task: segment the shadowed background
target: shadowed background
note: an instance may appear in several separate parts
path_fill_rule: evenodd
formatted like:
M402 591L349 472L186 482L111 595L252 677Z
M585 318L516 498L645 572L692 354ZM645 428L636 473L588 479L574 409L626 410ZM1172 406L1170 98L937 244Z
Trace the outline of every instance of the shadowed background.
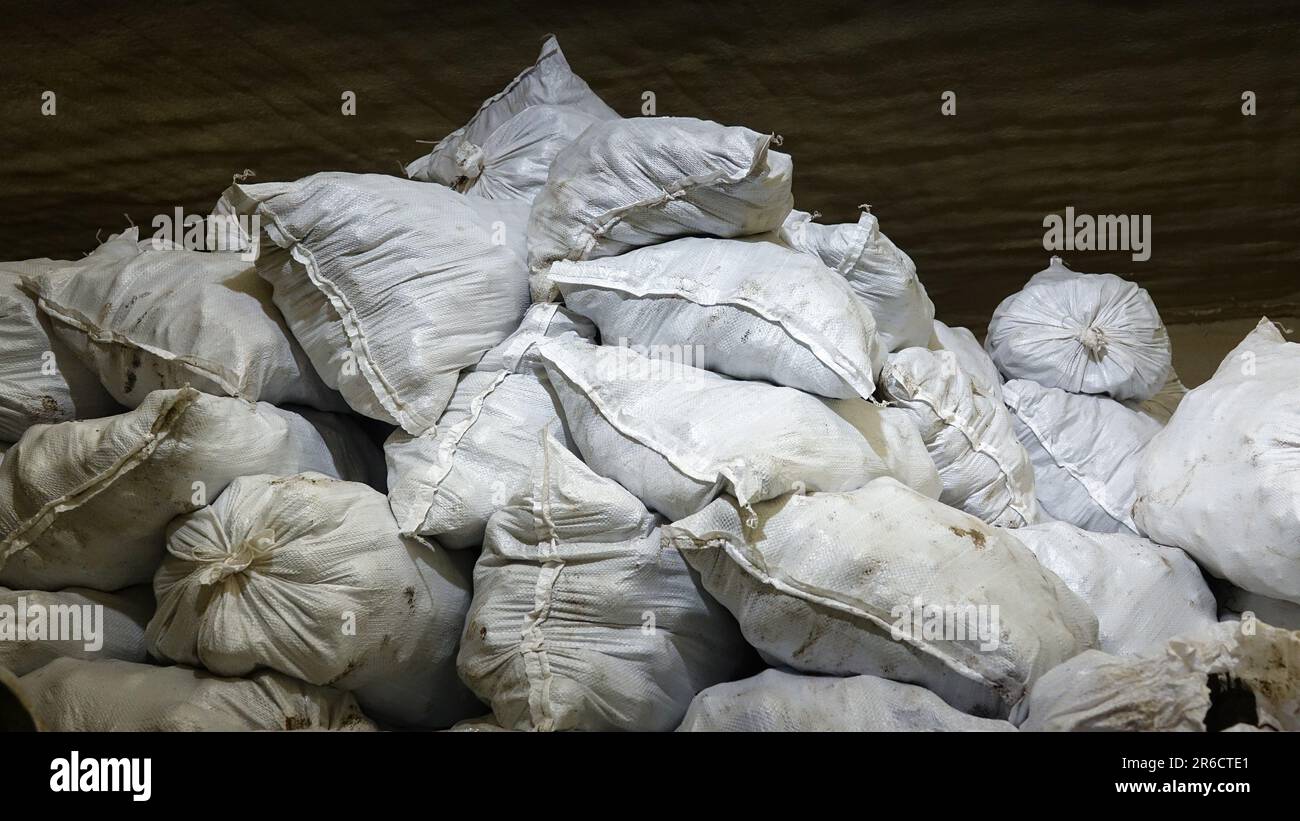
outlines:
M624 4L513 2L440 3L206 2L128 5L55 1L8 5L1 18L0 229L4 258L79 256L130 218L142 226L178 206L204 214L237 171L253 169L256 182L295 178L321 170L398 172L399 166L428 150L415 140L442 138L535 57L543 35L554 31L575 70L621 115L639 115L644 90L656 93L658 114L702 117L781 134L795 161L795 203L832 221L854 220L858 203L870 202L886 232L912 256L943 320L981 330L998 302L1046 264L1042 218L1072 205L1078 213L1152 215L1152 257L1138 264L1125 252L1063 253L1075 270L1120 272L1148 288L1168 323L1296 314L1300 303L1300 47L1300 13L1294 5L1197 3L1127 8L1112 4L741 3ZM957 93L957 117L940 116L942 91ZM41 93L57 93L57 116L41 117ZM1258 115L1241 116L1241 93L1257 93ZM341 116L341 93L357 94L357 117Z

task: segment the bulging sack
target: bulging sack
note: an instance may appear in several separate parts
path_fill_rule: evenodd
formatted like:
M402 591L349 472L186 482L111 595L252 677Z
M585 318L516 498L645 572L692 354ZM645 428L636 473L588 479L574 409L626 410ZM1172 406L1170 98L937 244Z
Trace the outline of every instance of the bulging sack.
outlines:
M1140 657L1120 657L1088 650L1056 668L1039 680L1013 721L1024 731L1218 731L1232 729L1300 730L1300 634L1257 623L1249 634L1236 622L1223 622L1191 635L1170 640L1162 654Z
M918 277L914 262L880 230L878 219L865 206L857 224L823 225L813 222L814 215L801 211L791 211L778 231L781 242L796 250L816 257L847 280L856 295L875 317L877 329L887 351L926 345L931 337L934 307Z
M596 95L586 83L572 71L555 37L545 38L537 61L515 77L502 91L485 100L468 123L440 140L428 154L407 165L406 172L413 179L441 184L485 196L499 196L502 183L518 189L520 178L531 178L536 171L525 169L530 165L540 166L540 185L545 183L548 147L543 139L574 130L576 117L594 120L617 119L618 115ZM519 118L526 115L537 115L526 126ZM516 139L506 138L503 132L514 130ZM546 109L545 115L533 110Z
M928 687L959 711L1004 718L1038 676L1097 642L1097 620L1084 604L1005 529L992 528L974 517L934 501L886 476L850 493L795 494L754 505L752 517L727 496L717 500L697 514L664 528L665 544L680 549L703 580L705 588L735 615L746 638L768 661L803 672L836 675L873 675Z
M152 248L149 241L138 242L138 229L133 228L109 241L123 246L120 253L90 255L78 265L23 277L24 286L38 301L39 309L51 319L53 332L95 374L114 399L128 407L136 407L151 391L191 386L203 392L281 404L300 404L324 410L347 410L341 397L324 385L273 303L271 288L239 254L198 252L175 248Z
M533 202L528 227L529 261L534 302L553 301L558 293L546 273L554 260L574 261L613 256L635 248L686 236L737 237L776 230L792 208L790 156L770 150L773 136L693 118L643 117L602 121L591 126L554 158L546 185Z
M223 196L237 214L257 214L267 242L261 244L256 271L273 285L275 303L326 384L340 391L354 411L419 434L433 427L449 401L460 371L471 366L517 327L528 304L525 263L518 254L525 239L512 220L522 216L522 206L466 197L445 187L376 174L320 173L295 182L232 186Z
M1006 721L973 717L956 710L926 688L871 676L809 676L778 669L767 669L755 677L713 686L695 696L677 732L1014 732L1016 728Z
M629 251L617 257L581 262L557 261L548 272L570 308L594 321L605 341L653 352L678 352L690 364L733 377L766 381L831 398L870 397L885 354L871 313L857 301L846 282L815 259L770 242L691 237Z
M932 351L945 350L951 352L955 357L960 367L967 373L975 390L1000 402L1003 400L1002 391L1003 380L995 364L970 330L963 327L950 327L936 319L933 324L933 334L927 346Z
M464 548L480 546L488 518L519 492L527 490L542 431L550 428L569 449L577 449L560 420L560 408L534 350L537 344L548 337L570 336L576 339L594 339L595 329L589 322L553 304L533 304L518 330L486 355L475 368L462 374L451 400L434 431L416 437L398 429L388 439L384 448L388 466L391 508L403 533L435 536L443 547Z
M18 680L39 728L53 732L128 732L321 730L374 731L375 726L361 711L352 695L338 690L307 684L277 672L259 671L246 679L224 678L186 667L161 667L115 660L87 661L63 657Z
M1137 471L1136 523L1151 539L1183 548L1215 575L1249 591L1300 604L1300 461L1296 460L1300 438L1300 344L1291 343L1265 318L1223 361L1210 380L1187 394L1163 431L1152 439Z
M84 660L113 659L142 663L148 661L144 630L154 610L153 595L147 586L138 586L114 594L74 587L55 592L0 588L0 666L21 677L59 658L71 658Z
M1162 429L1160 421L1104 396L1069 393L1058 388L1046 388L1028 380L1009 380L1003 387L1005 403L1012 412L1013 429L1030 456L1035 476L1035 491L1041 509L1050 517L1090 531L1138 533L1132 517L1137 469L1148 442Z
M707 594L678 552L660 549L659 520L622 487L595 474L552 436L545 437L527 489L492 517L474 575L474 596L459 657L461 677L492 708L498 725L510 729L667 731L677 726L696 692L739 675L751 657L731 616Z
M953 353L946 351L933 352L923 348L908 348L889 355L881 375L880 393L909 415L919 431L944 485L939 500L997 526L1018 527L1035 522L1039 515L1035 496L1034 475L1029 455L1014 434L1009 413L1000 400L979 392Z
M1118 533L1103 534L1086 531L1061 521L1017 529L1014 536L1034 553L1042 565L1055 574L1092 609L1098 618L1100 651L1118 655L1137 655L1160 650L1172 638L1208 628L1216 622L1216 600L1196 564L1180 549L1157 544L1137 536Z
M794 389L734 380L667 360L657 360L625 348L551 339L538 348L551 383L559 398L569 430L585 461L599 474L619 482L651 508L671 518L689 517L725 489L746 505L798 489L832 491L852 490L879 476L894 475L907 484L938 494L938 476L915 430L907 419L886 415L862 398L826 403Z
M151 393L136 410L113 417L34 428L0 461L0 584L14 588L55 590L74 585L109 591L150 581L163 556L166 526L176 516L203 507L239 475L263 473L287 475L310 470L349 480L366 480L374 448L353 422L320 414L338 428L330 431L301 415L266 404L203 394L191 388Z
M1076 393L1106 394L1116 399L1147 399L1157 393L1167 381L1172 360L1168 334L1146 290L1113 274L1082 274L1067 269L1058 257L1053 257L1048 267L1031 278L1022 290L1006 298L996 309L990 321L985 344L989 353L1007 379L1024 379Z
M67 262L44 259L0 263L0 353L0 444L17 441L29 427L111 414L121 410L98 380L52 330L49 319L38 308L35 300L20 288L22 278L65 267L71 271L93 259L115 252L117 238L113 238L81 262Z
M159 609L148 626L149 651L158 658L230 676L244 676L265 667L311 683L353 692L367 715L406 727L443 728L478 712L477 704L457 678L454 659L470 596L469 577L440 547L401 536L383 495L362 484L335 480L315 472L290 476L247 476L234 480L212 505L176 519L169 528L166 556L153 580Z

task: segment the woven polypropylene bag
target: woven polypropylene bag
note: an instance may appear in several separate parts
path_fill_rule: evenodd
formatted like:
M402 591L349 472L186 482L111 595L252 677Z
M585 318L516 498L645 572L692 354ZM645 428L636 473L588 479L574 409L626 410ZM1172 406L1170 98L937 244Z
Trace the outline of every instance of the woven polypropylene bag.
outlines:
M1016 529L1014 535L1038 557L1039 561L1091 607L1099 623L1099 650L1118 655L1137 655L1162 648L1170 638L1206 628L1216 622L1217 603L1198 567L1185 552L1129 534L1088 532L1061 521Z
M439 185L374 174L320 173L295 182L232 186L223 196L238 214L258 215L263 236L256 270L274 286L274 301L326 384L339 390L354 410L418 434L433 427L450 399L458 375L517 327L528 304L525 262L519 255L525 236L505 209L514 206L522 218L523 205L469 198Z
M260 671L244 679L219 677L205 671L181 667L164 667L113 660L85 661L65 658L56 660L18 681L40 729L55 732L127 732L325 730L372 731L376 726L362 713L352 695L339 690L307 684L276 672Z
M75 266L23 277L24 287L37 298L41 311L51 318L53 331L99 379L117 401L134 408L153 390L179 388L188 384L204 392L278 404L300 404L324 410L347 410L342 398L322 382L273 303L271 286L258 276L252 263L233 253L206 253L173 248L152 249L147 242L135 244L137 228L114 240L130 246L118 254L93 254Z
M352 422L326 414L306 416L265 404L203 394L191 388L151 393L137 409L118 416L32 428L0 463L0 584L12 587L55 590L74 585L109 591L149 581L162 558L167 524L176 516L203 507L239 475L263 473L287 475L310 470L352 480L366 480L374 466L375 448Z
M1056 388L1047 388L1027 380L1011 380L1003 385L1004 400L1012 413L1013 429L1029 454L1035 476L1035 490L1040 507L1050 517L1091 531L1138 533L1132 517L1137 470L1147 443L1162 429L1160 421L1105 396L1072 393Z
M926 686L961 711L1004 718L1037 677L1097 642L1097 620L1083 602L1004 529L996 528L884 477L852 492L792 495L754 505L752 516L729 497L719 498L701 512L664 528L665 543L682 551L709 591L736 616L746 639L770 662L805 672L838 675L868 674Z
M918 277L914 262L880 230L878 219L865 208L857 223L824 225L813 222L813 214L793 210L786 218L779 231L780 240L791 248L817 257L847 280L856 295L875 317L878 331L887 351L896 351L907 347L927 345L931 335L934 307Z
M742 127L727 127L702 119L646 117L597 122L554 158L545 188L534 200L528 226L529 265L533 273L532 292L534 301L551 301L557 294L546 273L552 262L612 256L634 248L685 236L735 237L772 231L779 227L792 207L790 156L770 150L773 138Z
M1210 380L1186 394L1166 427L1150 441L1137 472L1137 496L1133 516L1139 528L1153 540L1183 548L1212 573L1254 593L1300 603L1300 423L1300 344L1290 342L1265 318L1224 360Z
M0 442L17 441L28 428L36 424L47 424L108 415L121 409L96 378L52 330L49 318L39 310L35 300L20 287L22 277L35 275L67 266L68 270L114 253L123 246L133 250L135 245L128 240L114 237L80 263L43 259L18 262L0 262Z
M1171 350L1168 334L1152 301L1144 288L1111 274L1082 274L1067 269L1058 257L1053 257L1048 268L1033 276L1021 291L1006 298L996 309L990 321L985 344L993 360L1008 379L1029 379L1048 387L1057 387L1076 393L1105 394L1117 399L1146 399L1157 393L1167 381L1171 365Z
M811 676L770 668L755 677L713 686L696 696L677 732L995 732L1016 731L1007 721L974 717L956 710L926 688L871 676Z
M1028 453L1016 437L1008 411L1000 400L976 391L970 377L951 352L909 348L889 355L881 375L881 394L908 414L916 425L944 484L940 500L993 524L1016 527L1035 522L1039 515L1035 494L1034 474Z
M114 594L74 587L55 592L0 589L0 666L21 677L58 658L67 657L86 660L113 659L143 663L148 659L144 631L155 607L152 593L147 586L137 586Z
M971 331L963 327L950 327L936 319L933 324L933 334L927 346L931 351L945 350L952 353L961 367L969 376L974 389L986 396L1002 401L1002 378L995 364Z
M548 272L570 308L594 321L604 340L651 351L665 349L699 352L697 366L733 377L766 381L833 398L870 397L885 354L871 312L858 302L847 282L814 258L766 241L687 238L629 251L617 257L581 262L556 262Z
M1257 623L1248 633L1239 622L1225 622L1169 641L1162 653L1139 657L1114 656L1092 650L1067 661L1039 680L1013 720L1024 731L1193 731L1260 728L1282 731L1300 731L1300 634Z
M538 347L550 381L560 400L568 428L584 459L598 473L620 483L653 509L673 519L694 513L724 489L745 504L775 497L794 489L838 491L858 488L877 476L893 475L908 484L938 494L936 470L911 422L883 414L880 408L858 398L827 403L793 389L731 379L666 360L656 360L626 348L550 340Z
M474 369L463 374L435 432L414 436L398 429L388 439L384 448L388 466L391 508L403 532L436 537L445 548L466 548L480 545L488 518L528 485L542 430L551 429L571 450L576 448L560 420L560 408L534 350L537 343L549 337L595 338L595 330L589 322L553 304L532 305L519 329L487 354Z
M368 716L408 727L440 728L477 713L477 704L456 677L456 649L471 595L466 569L438 546L401 536L383 495L364 485L308 473L285 477L247 476L235 480L211 506L179 518L169 527L168 553L153 580L159 608L148 627L149 652L161 659L204 668L221 675L243 676L265 667L316 684L354 692Z
M500 92L485 100L468 123L440 140L429 153L407 165L407 175L415 179L472 189L476 179L482 184L484 174L478 169L502 158L492 150L503 128L509 128L517 117L533 108L545 106L601 120L618 118L617 114L592 91L586 82L573 73L555 37L549 35L544 41L537 61L518 75Z
M498 723L505 728L547 730L671 730L679 723L692 697L700 690L739 675L751 658L732 617L706 593L679 553L660 549L659 520L622 487L595 474L553 437L546 435L532 473L530 487L492 517L474 575L474 596L460 653L459 666L462 677L492 709Z

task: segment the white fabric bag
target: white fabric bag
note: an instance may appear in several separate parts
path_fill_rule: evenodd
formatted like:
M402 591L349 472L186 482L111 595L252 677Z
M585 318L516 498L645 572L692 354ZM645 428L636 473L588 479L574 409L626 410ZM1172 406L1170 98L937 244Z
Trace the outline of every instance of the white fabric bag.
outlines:
M522 205L469 198L442 186L374 174L320 173L295 182L232 186L223 196L238 214L257 214L263 234L256 271L274 286L274 301L326 384L339 390L353 410L418 434L432 428L447 405L460 371L475 364L483 354L516 328L528 304L525 262L517 255L524 238L501 208Z
M995 528L885 477L852 492L797 494L754 505L753 520L728 497L719 498L701 512L664 528L665 543L681 550L703 580L705 588L735 615L746 638L770 662L805 672L838 675L874 675L928 687L958 710L988 717L1005 717L1035 679L1069 657L1097 644L1097 621L1085 604L1004 529Z
M115 236L81 262L68 262L43 259L0 263L0 443L17 441L30 426L37 424L49 424L83 418L93 418L117 412L120 408L96 378L51 329L49 320L38 308L35 300L21 289L21 278L66 266L69 270L112 254L124 244Z
M245 476L235 480L212 505L176 519L169 528L166 557L153 580L159 606L147 632L150 651L157 658L230 676L244 676L265 667L313 684L333 686L354 693L368 716L408 727L442 728L475 714L480 708L455 675L456 650L471 596L468 574L439 547L401 536L383 495L362 484L335 480L321 474L305 473L287 477Z
M163 556L166 526L175 516L203 507L239 475L263 473L287 475L310 470L352 480L366 480L375 448L352 422L320 413L335 429L324 429L306 417L268 404L208 395L186 388L149 394L137 409L119 416L32 428L0 463L0 584L15 588L56 590L70 585L110 591L149 581Z
M677 732L1014 732L1016 728L1006 721L974 717L958 711L925 688L872 676L809 676L778 669L768 669L756 676L711 687L696 696Z
M1000 400L980 393L953 353L946 351L933 352L923 348L908 348L889 355L881 375L881 394L909 415L916 426L939 473L944 487L939 500L992 524L1014 527L1035 523L1039 514L1035 495L1034 474L1029 455L1014 433L1009 413Z
M461 677L493 709L497 724L507 729L668 731L676 727L697 691L737 676L752 658L731 616L701 588L700 582L677 552L660 548L659 520L622 487L595 474L554 438L546 435L533 470L531 486L492 517L474 575L474 596L459 657Z
M553 304L533 304L518 330L486 355L474 369L463 374L435 431L416 437L398 429L388 439L384 448L388 466L391 508L403 533L435 536L443 547L463 548L481 545L487 519L517 493L527 489L542 430L551 429L569 448L576 449L560 420L561 411L535 353L535 344L548 337L568 336L591 340L596 332L589 322Z
M605 341L645 350L690 352L696 366L741 379L762 380L831 398L870 397L885 354L871 313L857 301L847 283L815 259L770 242L691 237L629 251L616 257L580 262L557 261L549 271L568 307L594 321Z
M148 660L144 630L154 610L153 595L147 586L141 585L114 594L74 587L55 592L0 588L0 665L18 676L23 676L59 658L65 657L84 660L113 659L142 663Z
M324 410L346 410L346 404L320 380L303 350L291 336L272 300L272 287L258 276L252 264L231 253L209 253L169 248L154 250L148 241L138 242L138 229L133 228L111 241L130 246L121 254L94 254L72 267L55 269L22 278L26 290L38 299L40 310L51 318L53 331L81 360L120 404L135 408L153 390L181 388L188 384L204 392L278 404L300 404Z
M840 410L800 391L754 382L737 381L666 360L656 360L626 348L550 340L538 347L551 383L561 403L568 428L583 457L598 474L614 479L653 509L673 519L693 514L724 489L746 505L796 489L838 491L857 489L877 476L894 475L904 482L937 495L939 486L936 470L910 421L881 414L878 408L861 399L839 400Z
M409 164L406 170L410 178L464 189L485 183L485 168L502 159L502 155L491 150L503 144L500 132L515 122L516 118L536 107L547 107L555 112L552 116L582 115L599 120L614 119L619 116L593 92L586 82L573 73L555 37L549 35L544 41L537 61L518 75L500 92L485 100L468 123L440 140L428 154ZM548 130L544 122L538 121L529 131L539 128ZM543 168L540 182L546 182Z
M1086 652L1052 670L1035 684L1029 697L1013 720L1024 731L1196 731L1261 728L1282 731L1300 731L1300 634L1257 623L1251 633L1245 633L1238 622L1224 622L1193 634L1169 641L1163 653L1141 657L1117 657L1098 651Z
M1274 325L1264 318L1223 361L1210 380L1187 394L1165 429L1152 439L1138 471L1134 517L1141 530L1154 540L1184 548L1211 573L1249 591L1300 604L1300 459L1300 344L1287 342Z
M1171 349L1167 332L1147 292L1134 283L1111 274L1081 274L1067 269L1058 257L1053 257L1048 267L1031 278L1022 290L1006 298L996 309L990 321L985 346L1007 379L1028 379L1048 387L1057 387L1076 393L1106 394L1116 399L1146 399L1156 394L1167 381L1171 364Z
M1157 544L1137 536L1117 533L1102 534L1082 530L1064 522L1054 522L1017 529L1014 534L1041 562L1092 608L1099 621L1099 650L1116 655L1137 655L1161 650L1170 638L1206 628L1216 622L1216 600L1196 564L1180 549Z
M781 242L794 249L815 256L846 279L857 296L875 317L877 328L886 350L894 351L913 346L925 346L931 337L934 307L918 277L914 262L880 230L878 219L865 207L856 224L823 225L813 222L814 215L801 211L791 211L778 231Z
M1047 388L1027 380L1015 379L1003 384L1004 399L1012 414L1013 429L1030 456L1035 476L1035 490L1041 510L1052 518L1095 532L1138 532L1131 514L1136 493L1135 482L1144 447L1161 430L1161 422L1105 396L1069 393L1058 388Z
M1146 400L1125 400L1123 404L1156 420L1163 425L1167 423L1177 409L1187 391L1177 374L1171 368L1170 375L1165 384L1157 394Z
M958 363L970 378L974 388L984 395L1002 401L1002 387L1003 381L997 367L972 332L965 327L950 327L936 319L933 324L933 334L927 346L932 351L945 350L951 352L956 358Z
M631 249L685 236L737 237L776 230L792 208L790 156L769 149L775 138L741 127L731 127L693 118L643 117L602 121L591 126L554 158L546 185L533 202L528 228L529 258L534 302L553 301L557 292L546 274L552 262L613 256Z
M217 677L207 672L183 667L161 667L115 660L89 661L61 658L18 680L40 729L52 732L126 732L322 730L373 731L376 726L362 713L351 693L307 684L276 672L262 671L243 679Z

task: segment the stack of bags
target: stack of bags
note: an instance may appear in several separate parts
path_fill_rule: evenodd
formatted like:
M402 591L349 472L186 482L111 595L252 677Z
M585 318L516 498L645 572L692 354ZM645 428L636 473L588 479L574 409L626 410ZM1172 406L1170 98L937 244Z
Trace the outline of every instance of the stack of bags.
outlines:
M0 367L0 459L0 598L103 605L109 636L94 652L69 641L2 654L38 725L53 729L469 729L588 730L831 729L1010 730L1021 720L1048 728L1079 689L1048 683L1057 670L1164 647L1171 636L1214 623L1214 600L1191 556L1235 581L1269 571L1224 543L1151 527L1164 547L1136 535L1144 521L1173 521L1161 489L1132 511L1136 465L1161 453L1162 387L1177 386L1155 309L1118 278L1102 287L1055 264L998 310L986 353L968 330L940 324L913 265L866 207L856 223L825 226L792 206L793 161L772 135L690 118L621 118L575 75L552 37L537 60L401 177L325 172L292 182L236 183L221 196L212 217L249 228L227 252L196 252L120 234L80 261L0 264L7 346ZM1092 315L1069 339L1033 331L1036 300L1054 298ZM1233 672L1296 635L1277 630L1247 648L1223 639L1204 664ZM1259 713L1266 727L1290 722L1283 708Z

